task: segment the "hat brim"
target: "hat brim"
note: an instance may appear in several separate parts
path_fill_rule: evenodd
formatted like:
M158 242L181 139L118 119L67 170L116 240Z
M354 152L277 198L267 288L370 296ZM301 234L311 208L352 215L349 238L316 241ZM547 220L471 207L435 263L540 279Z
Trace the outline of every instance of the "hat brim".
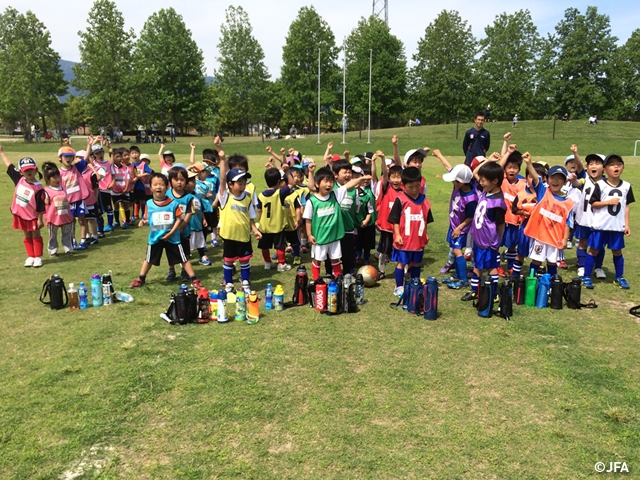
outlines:
M449 172L449 173L444 174L442 175L442 179L446 182L452 182L456 180L456 175L454 175Z

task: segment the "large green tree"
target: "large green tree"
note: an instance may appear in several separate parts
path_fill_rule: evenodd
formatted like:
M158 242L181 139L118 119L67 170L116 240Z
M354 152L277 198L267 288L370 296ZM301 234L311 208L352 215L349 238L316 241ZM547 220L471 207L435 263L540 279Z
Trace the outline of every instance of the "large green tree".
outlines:
M58 97L67 93L67 87L59 63L60 57L51 47L50 33L31 11L22 14L9 6L0 17L0 116L8 123L19 121L24 122L26 137L30 136L30 124L40 116L44 121L45 116L61 110L61 105Z
M480 99L474 97L470 88L473 82L474 67L477 44L467 21L463 21L458 12L443 10L432 23L427 26L424 37L418 41L418 49L413 58L416 63L410 74L412 114L423 117L428 121L437 123L448 122L460 114L471 114L481 106Z
M622 93L619 98L616 99L614 108L618 114L617 116L622 119L632 119L636 120L640 119L640 29L636 29L632 34L624 45L618 50L617 61L616 76L620 80Z
M499 118L510 118L515 114L529 118L535 113L534 96L536 81L536 60L539 54L541 40L528 10L521 10L512 14L502 13L496 17L493 24L485 28L486 37L479 42L481 55L477 66L475 92L482 101L481 105L492 104L492 116Z
M376 124L381 127L395 124L402 119L406 108L407 69L404 45L398 38L391 34L389 27L381 18L371 16L360 20L357 26L346 39L345 47L347 55L347 83L346 96L349 113L353 122L355 116L367 116L369 105L369 88L370 54L372 55L372 65L371 114L376 117Z
M252 28L247 14L242 7L229 6L225 12L226 20L221 29L221 36L218 44L219 54L218 60L220 65L215 75L217 81L216 90L219 96L221 127L226 128L236 128L241 127L246 136L250 121L257 123L263 114L267 99L267 90L269 83L269 76L264 61L264 51L252 33Z
M79 49L81 57L80 62L73 67L76 79L72 82L86 97L83 102L86 116L92 118L95 126L110 124L121 125L133 121L139 109L139 99L134 81L132 55L135 37L133 30L126 31L124 27L124 18L114 2L109 0L96 0L89 12L86 27L78 32L80 39Z
M314 125L317 121L318 59L320 52L321 100L321 108L329 109L337 102L339 78L336 61L338 54L338 49L335 44L335 38L327 22L321 18L314 8L314 6L300 8L296 19L291 23L283 50L280 82L282 86L280 99L283 110L283 120L287 123L300 123L304 122Z
M210 99L205 80L205 72L203 55L201 50L193 39L182 18L173 8L159 10L149 17L140 33L134 56L137 81L145 88L140 94L146 106L142 115L147 121L158 120L163 122L171 120L180 130L190 126L199 127L207 115L207 103Z

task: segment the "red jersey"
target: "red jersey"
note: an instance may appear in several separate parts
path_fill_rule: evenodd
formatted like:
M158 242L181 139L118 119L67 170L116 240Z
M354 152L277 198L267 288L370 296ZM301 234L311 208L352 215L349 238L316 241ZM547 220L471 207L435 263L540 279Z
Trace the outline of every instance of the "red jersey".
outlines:
M429 219L430 205L429 201L425 196L420 203L411 198L403 192L403 193L397 196L393 209L395 214L397 208L400 208L399 231L403 241L402 245L396 244L394 237L394 249L406 251L422 251L429 241L427 230L427 224ZM399 202L400 207L396 206Z
M404 191L394 189L391 184L387 184L386 192L385 190L383 194L383 182L378 182L378 194L376 197L376 209L378 213L376 224L381 231L393 232L393 228L388 219L391 210L396 198Z

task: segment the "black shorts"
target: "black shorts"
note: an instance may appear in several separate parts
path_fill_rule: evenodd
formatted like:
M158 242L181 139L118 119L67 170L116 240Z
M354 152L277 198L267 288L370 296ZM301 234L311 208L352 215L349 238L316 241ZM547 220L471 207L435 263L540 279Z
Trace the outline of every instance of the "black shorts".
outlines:
M111 193L107 192L100 191L99 198L100 207L101 211L105 213L109 213L113 211L112 204L112 197Z
M100 207L98 203L97 203L93 205L88 205L86 206L86 210L85 217L88 218L92 218L94 219L100 217L102 213Z
M262 250L269 249L273 247L279 250L285 250L287 241L285 233L283 231L279 233L263 233L261 238L258 242L258 248Z
M355 235L352 233L346 233L340 241L342 253L342 265L344 273L350 273L355 267Z
M298 230L292 231L286 230L284 231L286 240L289 244L293 246L298 245L300 244L299 233L298 235Z
M206 220L207 226L202 228L205 236L214 231L218 224L218 213L216 209L212 212L203 212L204 219Z
M124 193L120 194L112 194L112 200L114 205L120 203L130 203L131 199L130 198L130 194L128 193Z
M375 244L376 230L374 225L371 225L364 228L358 228L358 231L356 239L356 251L364 250L369 251L375 248Z
M180 239L180 243L187 259L191 258L190 257L190 248L191 250L190 243L190 237L185 237L181 236Z
M247 260L251 258L253 253L251 241L245 242L241 242L233 240L224 240L223 247L223 257L225 261L230 261L241 260L239 261Z
M146 190L134 190L132 193L131 191L133 200L137 203L144 203L148 200L152 198L152 195L147 195L145 191Z
M380 237L377 251L382 254L388 255L390 256L392 252L393 242L393 233L386 231L380 231Z
M183 264L188 260L181 244L175 244L162 240L161 239L158 243L148 246L146 257L146 262L159 267L163 250L166 252L167 260L170 265Z

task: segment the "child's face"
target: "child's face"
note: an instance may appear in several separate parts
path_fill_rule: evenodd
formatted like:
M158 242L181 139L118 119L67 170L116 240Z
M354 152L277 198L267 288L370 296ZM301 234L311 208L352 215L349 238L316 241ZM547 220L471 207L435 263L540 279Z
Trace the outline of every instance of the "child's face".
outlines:
M122 155L118 153L113 155L113 162L119 166L122 162Z
M208 177L209 173L207 170L203 170L199 172L198 171L197 179L201 181L205 181Z
M139 152L135 150L131 150L129 154L132 161L136 163L138 163L138 162L140 158L140 152Z
M587 166L587 173L592 179L599 180L602 178L603 173L604 169L603 162L599 161L591 161Z
M565 167L569 173L576 173L577 169L577 164L574 159L565 164Z
M175 161L174 157L170 155L163 157L165 163L169 164L173 164Z
M548 177L548 185L551 192L557 195L561 194L562 190L565 185L567 180L564 175L556 174Z
M61 180L61 176L59 175L55 175L51 177L50 177L48 182L49 186L56 188L59 187Z
M160 178L156 178L158 177L152 179L151 183L151 187L152 193L155 199L164 199L166 195L167 187L166 183Z
M512 182L516 180L520 170L517 164L512 162L506 164L504 168L506 176L508 181Z
M65 169L69 169L73 165L74 157L72 156L62 156L58 158L60 159L60 161L65 168Z
M334 179L324 178L319 182L318 188L320 195L325 196L329 195L333 189L335 183Z
M624 170L624 164L620 160L616 159L611 159L604 168L604 170L608 178L614 178L616 179L620 177Z
M184 191L186 184L186 179L181 175L176 176L178 177L173 178L170 180L172 189L177 193L180 194Z
M410 157L406 164L407 167L415 167L421 170L422 169L423 161L423 157L418 155L419 156L414 156Z
M27 182L32 183L35 181L37 173L37 169L33 168L30 168L22 171L22 174L24 178L25 178Z
M124 151L122 154L122 163L125 163L123 164L128 165L130 162L130 152Z
M529 188L529 189L533 190L535 178L529 174L527 174L526 179L527 185Z
M191 180L187 182L185 186L185 191L192 194L195 189L195 181Z
M92 155L92 159L95 161L101 162L104 161L104 152L102 151Z
M389 176L389 182L394 189L399 189L402 183L402 179L401 174L397 173L396 173Z
M498 188L499 180L497 179L489 180L485 177L481 176L479 176L479 182L484 192L488 193L492 192L496 189Z
M365 179L361 185L363 186L361 187L369 187L371 183L371 179L366 179L366 181Z
M415 199L420 195L420 191L421 183L419 182L411 182L409 183L405 183L404 186L405 193L410 197L414 199Z
M238 197L245 191L246 187L246 178L242 178L234 182L228 182L228 188L232 195L236 197Z
M353 173L351 169L344 168L339 170L337 174L334 174L337 182L339 185L343 185L349 182L352 178Z
M299 185L303 183L304 179L304 174L301 170L297 169L294 169L292 173L293 178L296 185Z
M453 183L454 189L458 190L462 190L464 186L467 184L461 182L457 180L454 180Z

